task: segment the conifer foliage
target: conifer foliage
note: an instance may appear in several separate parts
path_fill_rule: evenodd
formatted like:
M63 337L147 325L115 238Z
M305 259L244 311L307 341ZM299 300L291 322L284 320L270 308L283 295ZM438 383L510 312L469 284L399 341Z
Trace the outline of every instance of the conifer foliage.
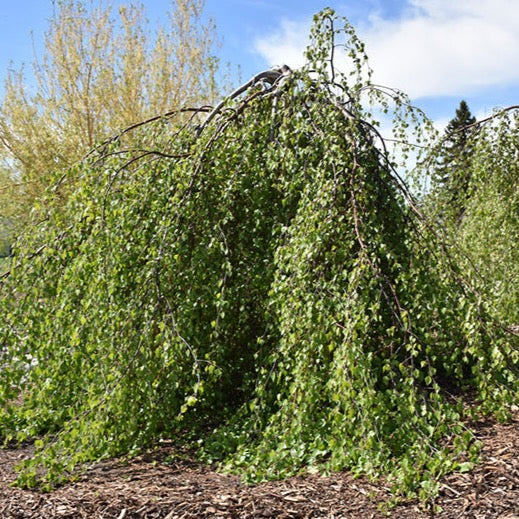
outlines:
M458 221L464 213L467 195L470 186L472 166L471 161L474 152L474 137L477 132L476 119L471 113L467 104L463 99L456 111L456 115L447 125L441 153L438 162L438 166L436 174L436 184L439 189L440 203L446 213Z
M435 493L438 476L453 469L468 470L478 448L463 422L465 407L459 395L470 388L480 409L505 414L516 396L517 360L506 332L490 326L475 294L466 286L428 224L420 218L385 153L374 122L360 104L367 91L387 105L380 88L371 88L363 47L348 24L326 10L316 16L305 67L295 72L285 67L261 73L214 108L186 109L136 125L98 147L61 182L73 181L75 188L63 208L49 191L46 212L18 244L1 286L0 435L5 442L35 441L35 456L21 467L18 484L49 486L74 475L84 463L110 456L141 451L168 437L196 444L202 457L256 480L283 477L306 468L316 470L348 469L373 476L385 474L400 493L420 492L424 499ZM338 73L332 62L340 45L354 66L350 75ZM398 124L403 125L406 106L402 95L392 94Z

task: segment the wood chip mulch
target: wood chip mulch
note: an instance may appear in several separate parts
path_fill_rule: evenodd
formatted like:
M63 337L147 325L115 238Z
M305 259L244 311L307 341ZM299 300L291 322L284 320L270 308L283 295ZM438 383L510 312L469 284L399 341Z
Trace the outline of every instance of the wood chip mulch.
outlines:
M78 481L47 494L15 488L9 485L14 476L13 465L30 454L30 447L13 450L0 450L0 519L97 518L127 519L132 518L162 518L173 519L196 518L276 518L280 519L325 518L330 519L349 518L362 519L388 517L380 507L390 498L389 490L381 484L376 485L341 472L328 477L316 475L300 476L281 481L269 482L252 486L243 485L238 477L219 473L190 459L164 463L174 452L172 446L165 446L152 453L140 456L128 462L117 460L101 463L89 471ZM402 503L391 510L391 516L399 518L430 518L519 519L519 414L510 424L479 424L476 434L483 443L482 462L470 473L449 475L443 482L442 489L436 503L443 510L435 514L422 510L415 500Z

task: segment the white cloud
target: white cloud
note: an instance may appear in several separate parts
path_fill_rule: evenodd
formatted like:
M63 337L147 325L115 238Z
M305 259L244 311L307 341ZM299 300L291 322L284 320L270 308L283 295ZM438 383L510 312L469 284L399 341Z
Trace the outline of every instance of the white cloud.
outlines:
M402 89L413 98L435 95L465 95L484 87L519 83L519 3L515 0L408 0L408 5L399 19L385 19L373 13L357 30L359 36L366 44L366 48L374 74L374 80L381 84ZM276 32L255 41L255 48L271 65L285 63L291 66L300 66L303 62L302 52L306 46L310 23L284 20Z
M309 22L300 22L290 21L285 19L281 21L281 26L278 31L265 37L257 39L255 43L255 50L264 57L269 64L273 66L286 64L293 68L301 67L304 63L304 51L308 43Z
M441 134L443 134L448 124L453 117L444 117L433 120L434 128Z

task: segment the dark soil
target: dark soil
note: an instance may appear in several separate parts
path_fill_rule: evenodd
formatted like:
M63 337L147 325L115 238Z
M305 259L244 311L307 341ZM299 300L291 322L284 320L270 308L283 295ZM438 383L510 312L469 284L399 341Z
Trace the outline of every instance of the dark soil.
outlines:
M221 474L193 460L182 458L175 462L175 449L171 446L164 446L152 453L143 455L128 462L117 460L100 463L90 470L78 481L46 494L35 491L23 490L9 486L14 477L13 465L31 453L30 447L13 450L0 450L0 518L115 518L251 518L380 518L388 516L381 511L391 494L383 484L373 484L341 472L328 477L316 475L300 476L285 480L249 486L242 484L239 477ZM477 427L477 435L484 445L480 464L470 473L449 475L444 481L436 503L442 510L435 515L420 508L416 501L407 501L392 509L391 516L399 518L443 518L506 519L519 518L519 414L510 424L481 423Z

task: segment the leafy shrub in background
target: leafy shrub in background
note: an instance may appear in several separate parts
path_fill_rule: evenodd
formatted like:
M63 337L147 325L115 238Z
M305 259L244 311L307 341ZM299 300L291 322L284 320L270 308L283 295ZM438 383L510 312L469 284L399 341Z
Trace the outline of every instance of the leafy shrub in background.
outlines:
M373 476L386 475L398 493L420 493L423 500L432 495L443 472L468 468L478 449L463 421L469 411L462 397L468 391L476 400L475 411L505 414L516 397L517 353L506 330L494 326L476 293L468 286L433 227L419 215L386 154L372 118L360 103L366 93L388 111L387 95L371 85L362 46L346 21L342 27L329 9L316 16L307 66L296 72L283 68L260 74L213 110L186 110L136 126L104 144L68 174L75 187L65 207L52 209L51 191L45 220L28 233L15 251L14 265L2 286L2 349L0 435L6 442L36 440L35 456L21 467L18 484L49 486L71 476L82 463L120 454L138 452L166 438L198 442L202 457L241 471L251 480L284 477L304 469L329 470L348 469ZM391 94L397 126L401 128L417 117L401 94ZM334 69L332 51L339 41L351 59L353 71L348 77Z
M519 239L519 165L519 107L513 106L495 113L486 120L471 126L472 135L459 150L463 157L470 156L470 179L464 190L465 206L461 217L452 218L447 215L457 210L456 204L433 195L428 200L428 211L431 217L440 221L444 241L450 244L452 254L479 295L482 302L500 325L516 331L519 327L519 250L517 246Z

